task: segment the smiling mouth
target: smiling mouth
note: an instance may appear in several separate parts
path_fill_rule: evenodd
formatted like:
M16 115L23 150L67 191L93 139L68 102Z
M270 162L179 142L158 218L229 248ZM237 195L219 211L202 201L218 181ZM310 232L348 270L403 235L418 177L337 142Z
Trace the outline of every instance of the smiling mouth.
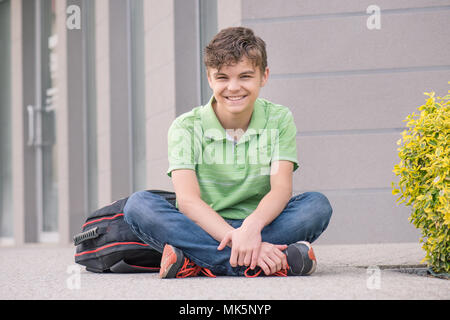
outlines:
M228 101L232 101L233 102L242 100L246 98L247 96L248 95L245 95L241 96L231 96L225 97Z

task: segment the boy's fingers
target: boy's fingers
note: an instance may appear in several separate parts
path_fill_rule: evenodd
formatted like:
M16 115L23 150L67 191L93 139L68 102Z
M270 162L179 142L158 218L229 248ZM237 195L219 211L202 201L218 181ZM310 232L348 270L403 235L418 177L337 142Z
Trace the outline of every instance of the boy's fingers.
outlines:
M282 269L287 269L287 258L285 254L281 251L280 250L276 250L275 253L277 257L281 260L281 263Z
M225 245L225 239L227 238L224 238L220 243L218 247L217 246L217 250L221 250L225 247L226 243Z
M264 261L266 261L265 262L269 268L268 273L266 272L265 271L266 275L270 275L276 272L276 264L275 262L271 260L269 256L267 256Z
M255 269L256 266L258 261L259 254L259 250L254 250L252 254L252 257L250 267L252 270Z
M219 245L217 249L220 250L222 250L228 243L229 241L230 243L231 238L232 237L227 234L222 240Z
M237 260L238 250L237 252L236 248L232 247L230 259L230 264L232 267L236 267L237 265Z
M253 253L251 252L247 252L244 259L243 265L248 266L251 264Z
M243 266L244 265L244 261L246 253L244 252L238 252L237 263L239 266Z
M286 255L283 254L282 261L282 268L286 270L288 269L287 259Z
M251 261L252 253L251 251L247 250L242 250L244 251L240 251L238 255L238 265L241 266L249 266Z
M270 270L266 263L264 262L266 261L260 261L258 265L259 265L259 266L263 271L266 275L269 275L270 274Z
M287 249L288 246L284 244L285 245L275 245L275 247L276 247L280 250L282 251L286 249Z
M282 257L279 256L275 253L273 253L270 257L271 260L275 263L276 269L274 272L281 270L283 267Z

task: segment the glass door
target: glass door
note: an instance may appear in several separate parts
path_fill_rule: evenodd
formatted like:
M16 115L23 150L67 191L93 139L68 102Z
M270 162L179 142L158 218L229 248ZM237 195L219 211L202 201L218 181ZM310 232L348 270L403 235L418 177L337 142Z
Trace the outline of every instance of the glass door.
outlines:
M55 0L36 0L35 24L35 79L36 89L35 104L27 106L29 119L29 130L28 145L35 149L36 186L36 207L38 219L38 233L40 242L58 242L57 230L58 222L57 218L58 196L57 156L56 121L57 104L55 104L57 92L56 70L57 66L56 53L57 40L55 21Z

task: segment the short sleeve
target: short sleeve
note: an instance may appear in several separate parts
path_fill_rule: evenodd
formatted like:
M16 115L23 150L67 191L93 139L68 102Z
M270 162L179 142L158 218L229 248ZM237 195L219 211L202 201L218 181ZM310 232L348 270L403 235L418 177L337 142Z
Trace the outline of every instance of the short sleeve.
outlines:
M193 132L192 128L186 127L182 125L177 118L172 124L169 129L168 134L168 157L169 167L166 174L170 177L173 170L180 169L190 169L195 170L194 155L194 147Z
M297 155L297 148L296 139L297 129L291 111L288 111L280 120L278 127L278 131L279 133L278 138L273 145L272 154L272 161L283 160L287 160L293 162L294 166L293 171L294 171L299 167Z

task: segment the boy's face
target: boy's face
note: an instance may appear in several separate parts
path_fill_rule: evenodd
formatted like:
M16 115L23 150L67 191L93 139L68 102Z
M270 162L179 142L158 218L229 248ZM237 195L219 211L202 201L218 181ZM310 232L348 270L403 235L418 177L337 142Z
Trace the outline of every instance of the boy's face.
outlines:
M242 113L246 114L246 111L253 110L253 105L259 95L260 88L264 86L267 81L269 72L268 67L263 74L258 66L256 68L248 58L244 57L237 63L232 65L222 66L219 70L214 68L208 68L208 81L217 102L217 106L222 112L237 115Z

